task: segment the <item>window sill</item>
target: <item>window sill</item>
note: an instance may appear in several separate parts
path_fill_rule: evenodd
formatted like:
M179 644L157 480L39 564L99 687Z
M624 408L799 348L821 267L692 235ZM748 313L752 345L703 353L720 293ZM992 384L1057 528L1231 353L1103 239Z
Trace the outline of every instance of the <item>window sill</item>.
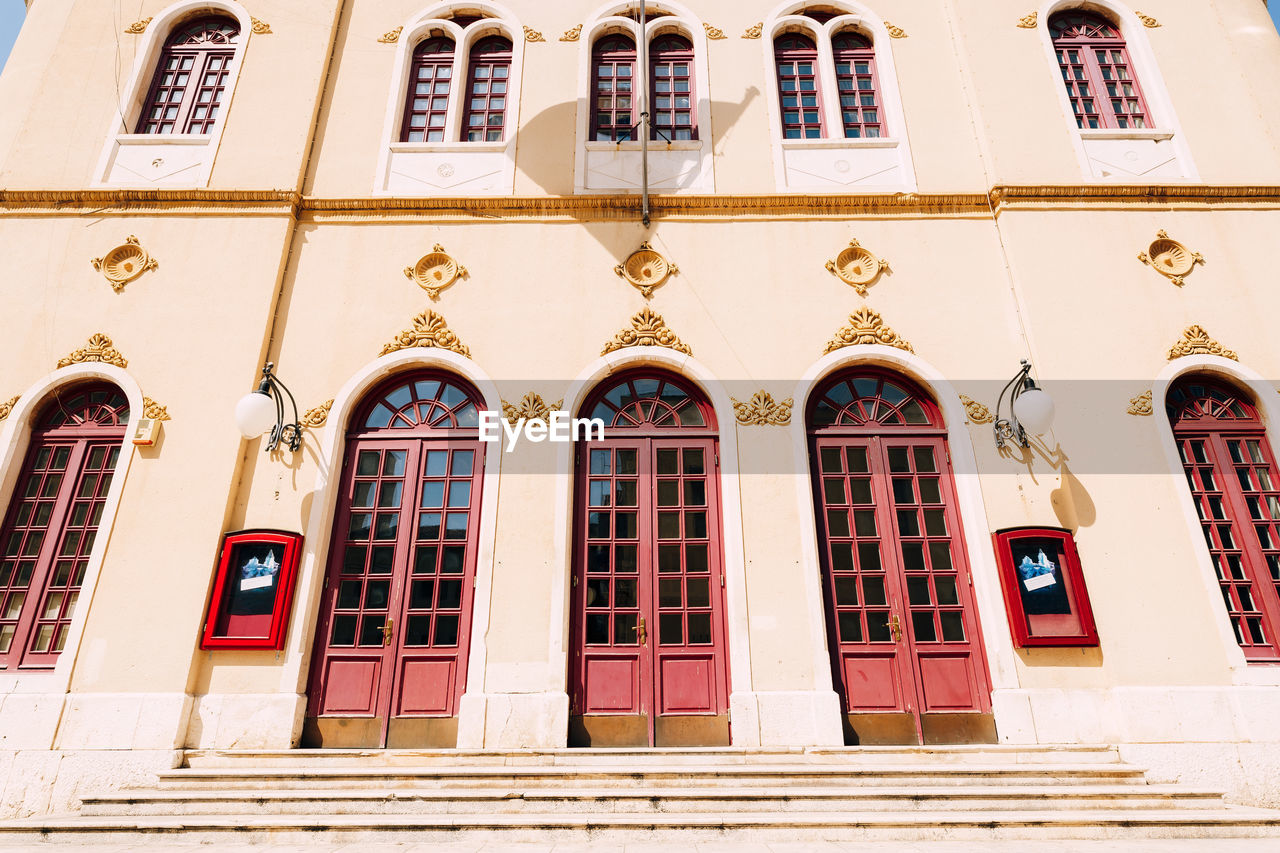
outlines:
M899 146L899 139L892 137L873 138L814 139L783 139L781 143L784 150L829 149L854 149L863 148L870 149L893 148Z
M123 146L138 145L149 145L162 144L195 146L208 144L212 138L212 134L119 134L116 138L117 143Z
M438 142L392 142L389 147L391 151L399 153L464 153L487 152L504 152L508 146L508 141L494 142L452 142L448 143Z
M1077 129L1083 139L1116 140L1144 140L1163 141L1172 139L1175 134L1171 131L1152 129Z
M605 142L601 141L590 141L586 143L586 151L606 151L610 150L633 151L640 152L642 145L640 141ZM651 150L675 150L698 151L703 149L703 140L685 140L668 142L663 140L650 141L649 146Z

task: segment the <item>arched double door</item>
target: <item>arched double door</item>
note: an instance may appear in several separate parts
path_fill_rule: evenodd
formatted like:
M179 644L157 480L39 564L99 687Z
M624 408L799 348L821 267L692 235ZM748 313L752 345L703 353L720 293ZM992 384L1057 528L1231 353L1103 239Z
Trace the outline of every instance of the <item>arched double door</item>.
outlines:
M456 745L458 702L465 689L484 466L484 446L479 439L478 414L484 403L476 389L452 375L434 370L398 375L372 392L350 421L312 664L304 745L316 746L452 747Z
M571 594L570 744L583 746L712 745L729 744L728 698L729 686L725 626L717 432L712 407L689 382L663 371L639 370L611 378L588 399L580 414L606 423L605 441L579 444L576 449L574 547Z
M940 411L927 394L906 379L888 371L866 368L834 374L811 395L807 423L827 629L834 681L843 702L846 740L850 743L926 743L994 741L995 733L990 708L990 690L960 522L945 430Z

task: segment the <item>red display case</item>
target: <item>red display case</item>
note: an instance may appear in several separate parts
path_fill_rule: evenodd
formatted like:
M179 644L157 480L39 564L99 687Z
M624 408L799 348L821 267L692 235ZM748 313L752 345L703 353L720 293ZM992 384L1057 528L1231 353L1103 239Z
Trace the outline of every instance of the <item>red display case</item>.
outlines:
M1010 627L1017 647L1091 647L1100 643L1075 543L1070 530L1044 527L1021 527L997 531L993 536Z
M282 649L288 624L303 536L293 532L270 530L246 530L226 534L223 539L214 585L201 642L201 649Z

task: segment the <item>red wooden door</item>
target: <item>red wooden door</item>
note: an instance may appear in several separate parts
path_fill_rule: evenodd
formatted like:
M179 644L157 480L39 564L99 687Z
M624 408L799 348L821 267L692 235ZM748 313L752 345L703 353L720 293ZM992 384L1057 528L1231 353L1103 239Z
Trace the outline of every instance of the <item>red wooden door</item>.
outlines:
M320 745L405 746L451 746L456 740L456 709L465 686L483 468L483 447L477 436L477 397L454 380L433 373L393 379L359 415L348 443L312 669L306 740Z
M728 742L728 687L719 509L717 448L708 405L675 377L649 372L627 375L604 391L587 411L609 423L606 441L579 448L577 463L577 505L571 619L571 740L580 745L673 745Z
M990 712L990 692L940 413L929 399L903 379L877 370L842 375L819 390L810 414L811 455L827 623L835 682L840 686L851 735L861 742L906 740L983 739L993 733L989 718L980 721L955 717Z

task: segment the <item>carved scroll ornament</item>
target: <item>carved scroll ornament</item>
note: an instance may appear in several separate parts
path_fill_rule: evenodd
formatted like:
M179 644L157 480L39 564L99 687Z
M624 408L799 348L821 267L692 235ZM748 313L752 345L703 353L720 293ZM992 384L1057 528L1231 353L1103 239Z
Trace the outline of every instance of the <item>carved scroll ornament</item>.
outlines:
M893 329L886 325L879 314L864 306L849 316L849 325L842 327L827 345L823 353L829 353L844 347L855 345L870 345L877 344L890 346L910 352L914 352L912 346Z
M429 310L414 317L410 328L401 332L391 341L382 348L380 355L385 355L405 349L417 347L446 349L470 358L470 351L448 327L443 317L433 311Z
M793 397L777 403L768 392L759 391L746 403L731 397L737 423L745 425L768 425L785 426L790 424L793 404Z
M1226 348L1210 337L1204 328L1198 325L1193 325L1184 330L1182 339L1175 343L1169 352L1168 359L1172 360L1182 357L1201 354L1215 355L1229 359L1239 361L1237 353Z
M127 368L128 362L119 351L115 349L112 340L104 334L96 333L89 338L86 346L73 352L57 362L57 367L62 368L81 363L106 363L122 368Z
M521 419L532 420L549 420L552 412L561 410L563 406L563 399L547 404L540 395L535 392L530 392L523 397L518 404L514 405L506 401L502 401L503 418L510 423L515 424Z
M691 349L680 340L678 336L667 327L663 318L647 306L631 318L631 328L619 331L610 342L605 345L602 355L625 348L639 346L658 346L668 348L691 356Z

